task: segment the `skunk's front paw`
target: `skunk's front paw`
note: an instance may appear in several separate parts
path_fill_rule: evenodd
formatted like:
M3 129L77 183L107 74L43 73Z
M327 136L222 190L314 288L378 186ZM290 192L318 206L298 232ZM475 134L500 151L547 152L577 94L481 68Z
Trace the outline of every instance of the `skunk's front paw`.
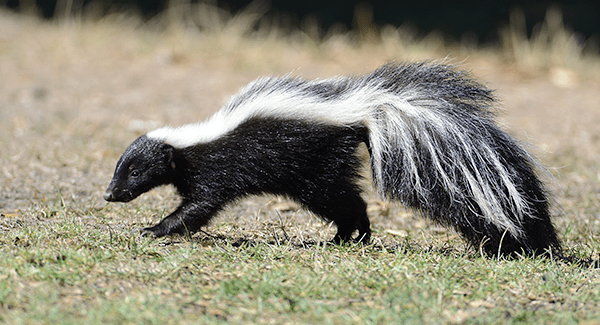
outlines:
M160 224L155 226L151 227L144 228L140 230L140 235L143 237L160 237L164 236L168 234L168 232L163 229L160 225Z

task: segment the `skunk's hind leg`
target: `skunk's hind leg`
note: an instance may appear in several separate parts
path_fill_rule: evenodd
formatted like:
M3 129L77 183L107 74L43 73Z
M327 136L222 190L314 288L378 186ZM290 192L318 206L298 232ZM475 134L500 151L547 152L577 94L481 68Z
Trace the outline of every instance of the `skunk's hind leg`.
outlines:
M364 243L368 243L371 237L370 222L366 214L366 210L364 213L356 213L353 215L346 215L343 219L336 221L334 220L338 228L337 232L333 239L333 242L338 243L353 241ZM354 238L351 237L357 229L358 235Z
M333 221L337 227L337 232L333 239L333 243L340 243L354 241L364 243L368 243L371 236L370 223L366 211L366 204L357 190L350 190L346 189L335 194L335 197L329 193L322 193L315 195L308 201L303 200L304 205L314 213L329 221ZM358 231L358 235L353 237L355 231Z

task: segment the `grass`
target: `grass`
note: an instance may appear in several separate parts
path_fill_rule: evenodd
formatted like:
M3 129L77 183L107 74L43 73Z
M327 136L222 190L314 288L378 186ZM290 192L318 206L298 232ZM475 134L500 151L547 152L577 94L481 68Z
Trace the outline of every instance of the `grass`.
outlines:
M549 71L555 79L564 79L556 82L563 82L565 86L569 86L569 78L573 78L572 71L581 71L588 69L587 75L595 75L598 71L598 54L597 44L591 40L587 40L577 33L566 28L563 23L562 12L557 8L551 7L548 11L544 21L537 25L530 36L527 35L526 25L524 13L518 9L513 10L510 17L510 23L501 34L505 53L512 58L523 69L531 71Z
M416 322L439 323L516 323L520 322L565 323L598 319L600 286L597 272L542 259L496 260L479 257L469 250L445 250L416 248L407 243L333 246L323 242L303 246L287 242L274 243L235 239L226 233L219 236L201 236L155 240L140 237L128 231L103 231L88 227L67 209L57 211L51 222L38 225L21 224L2 238L1 254L6 257L0 263L0 303L4 311L0 319L7 323L29 322L56 323L223 323L399 323Z
M396 205L382 202L371 192L366 193L374 233L372 245L329 245L335 229L286 201L270 197L253 197L230 206L208 227L192 237L141 238L135 230L155 223L178 204L171 188L157 189L127 204L106 204L101 198L121 151L136 137L155 125L188 123L209 117L229 95L259 75L294 73L310 78L366 72L388 60L454 57L496 89L507 108L502 120L511 133L544 149L538 153L556 179L548 184L562 208L554 220L570 255L598 258L600 225L600 115L597 106L600 85L593 75L595 56L570 56L571 63L548 61L554 48L538 46L528 60L537 58L541 63L528 66L515 49L532 47L538 38L521 38L503 48L456 47L433 34L421 39L407 27L384 27L378 30L330 31L320 40L309 21L301 31L278 30L250 13L236 18L207 6L203 11L189 11L209 24L201 31L177 27L160 31L151 24L118 14L97 21L45 22L0 13L0 162L0 322L13 324L68 323L323 323L327 324L398 323L573 323L596 324L600 323L600 280L597 271L545 259L485 259L452 231L433 224ZM567 69L577 77L577 83L556 83L551 68ZM360 24L371 26L367 14Z

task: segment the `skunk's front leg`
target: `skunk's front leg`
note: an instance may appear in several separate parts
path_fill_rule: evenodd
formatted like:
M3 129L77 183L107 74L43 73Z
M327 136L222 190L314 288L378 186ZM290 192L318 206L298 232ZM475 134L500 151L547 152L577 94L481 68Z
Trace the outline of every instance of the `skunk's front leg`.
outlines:
M183 201L177 209L154 226L145 228L141 231L141 236L151 236L160 237L175 234L190 234L195 232L203 226L206 225L219 208L212 208L188 201Z

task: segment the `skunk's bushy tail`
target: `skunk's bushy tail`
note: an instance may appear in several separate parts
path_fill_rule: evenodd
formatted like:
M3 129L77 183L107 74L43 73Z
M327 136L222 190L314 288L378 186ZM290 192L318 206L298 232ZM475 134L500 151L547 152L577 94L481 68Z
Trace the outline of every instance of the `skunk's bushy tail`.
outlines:
M364 78L365 83L381 90L385 93L372 108L369 124L371 157L375 183L381 195L399 201L406 206L415 208L439 223L456 228L474 245L480 245L489 253L513 253L538 254L550 249L560 255L560 244L550 218L549 200L542 183L536 174L537 163L517 142L496 126L494 119L496 102L490 90L472 79L466 72L455 70L448 66L433 64L386 65Z

